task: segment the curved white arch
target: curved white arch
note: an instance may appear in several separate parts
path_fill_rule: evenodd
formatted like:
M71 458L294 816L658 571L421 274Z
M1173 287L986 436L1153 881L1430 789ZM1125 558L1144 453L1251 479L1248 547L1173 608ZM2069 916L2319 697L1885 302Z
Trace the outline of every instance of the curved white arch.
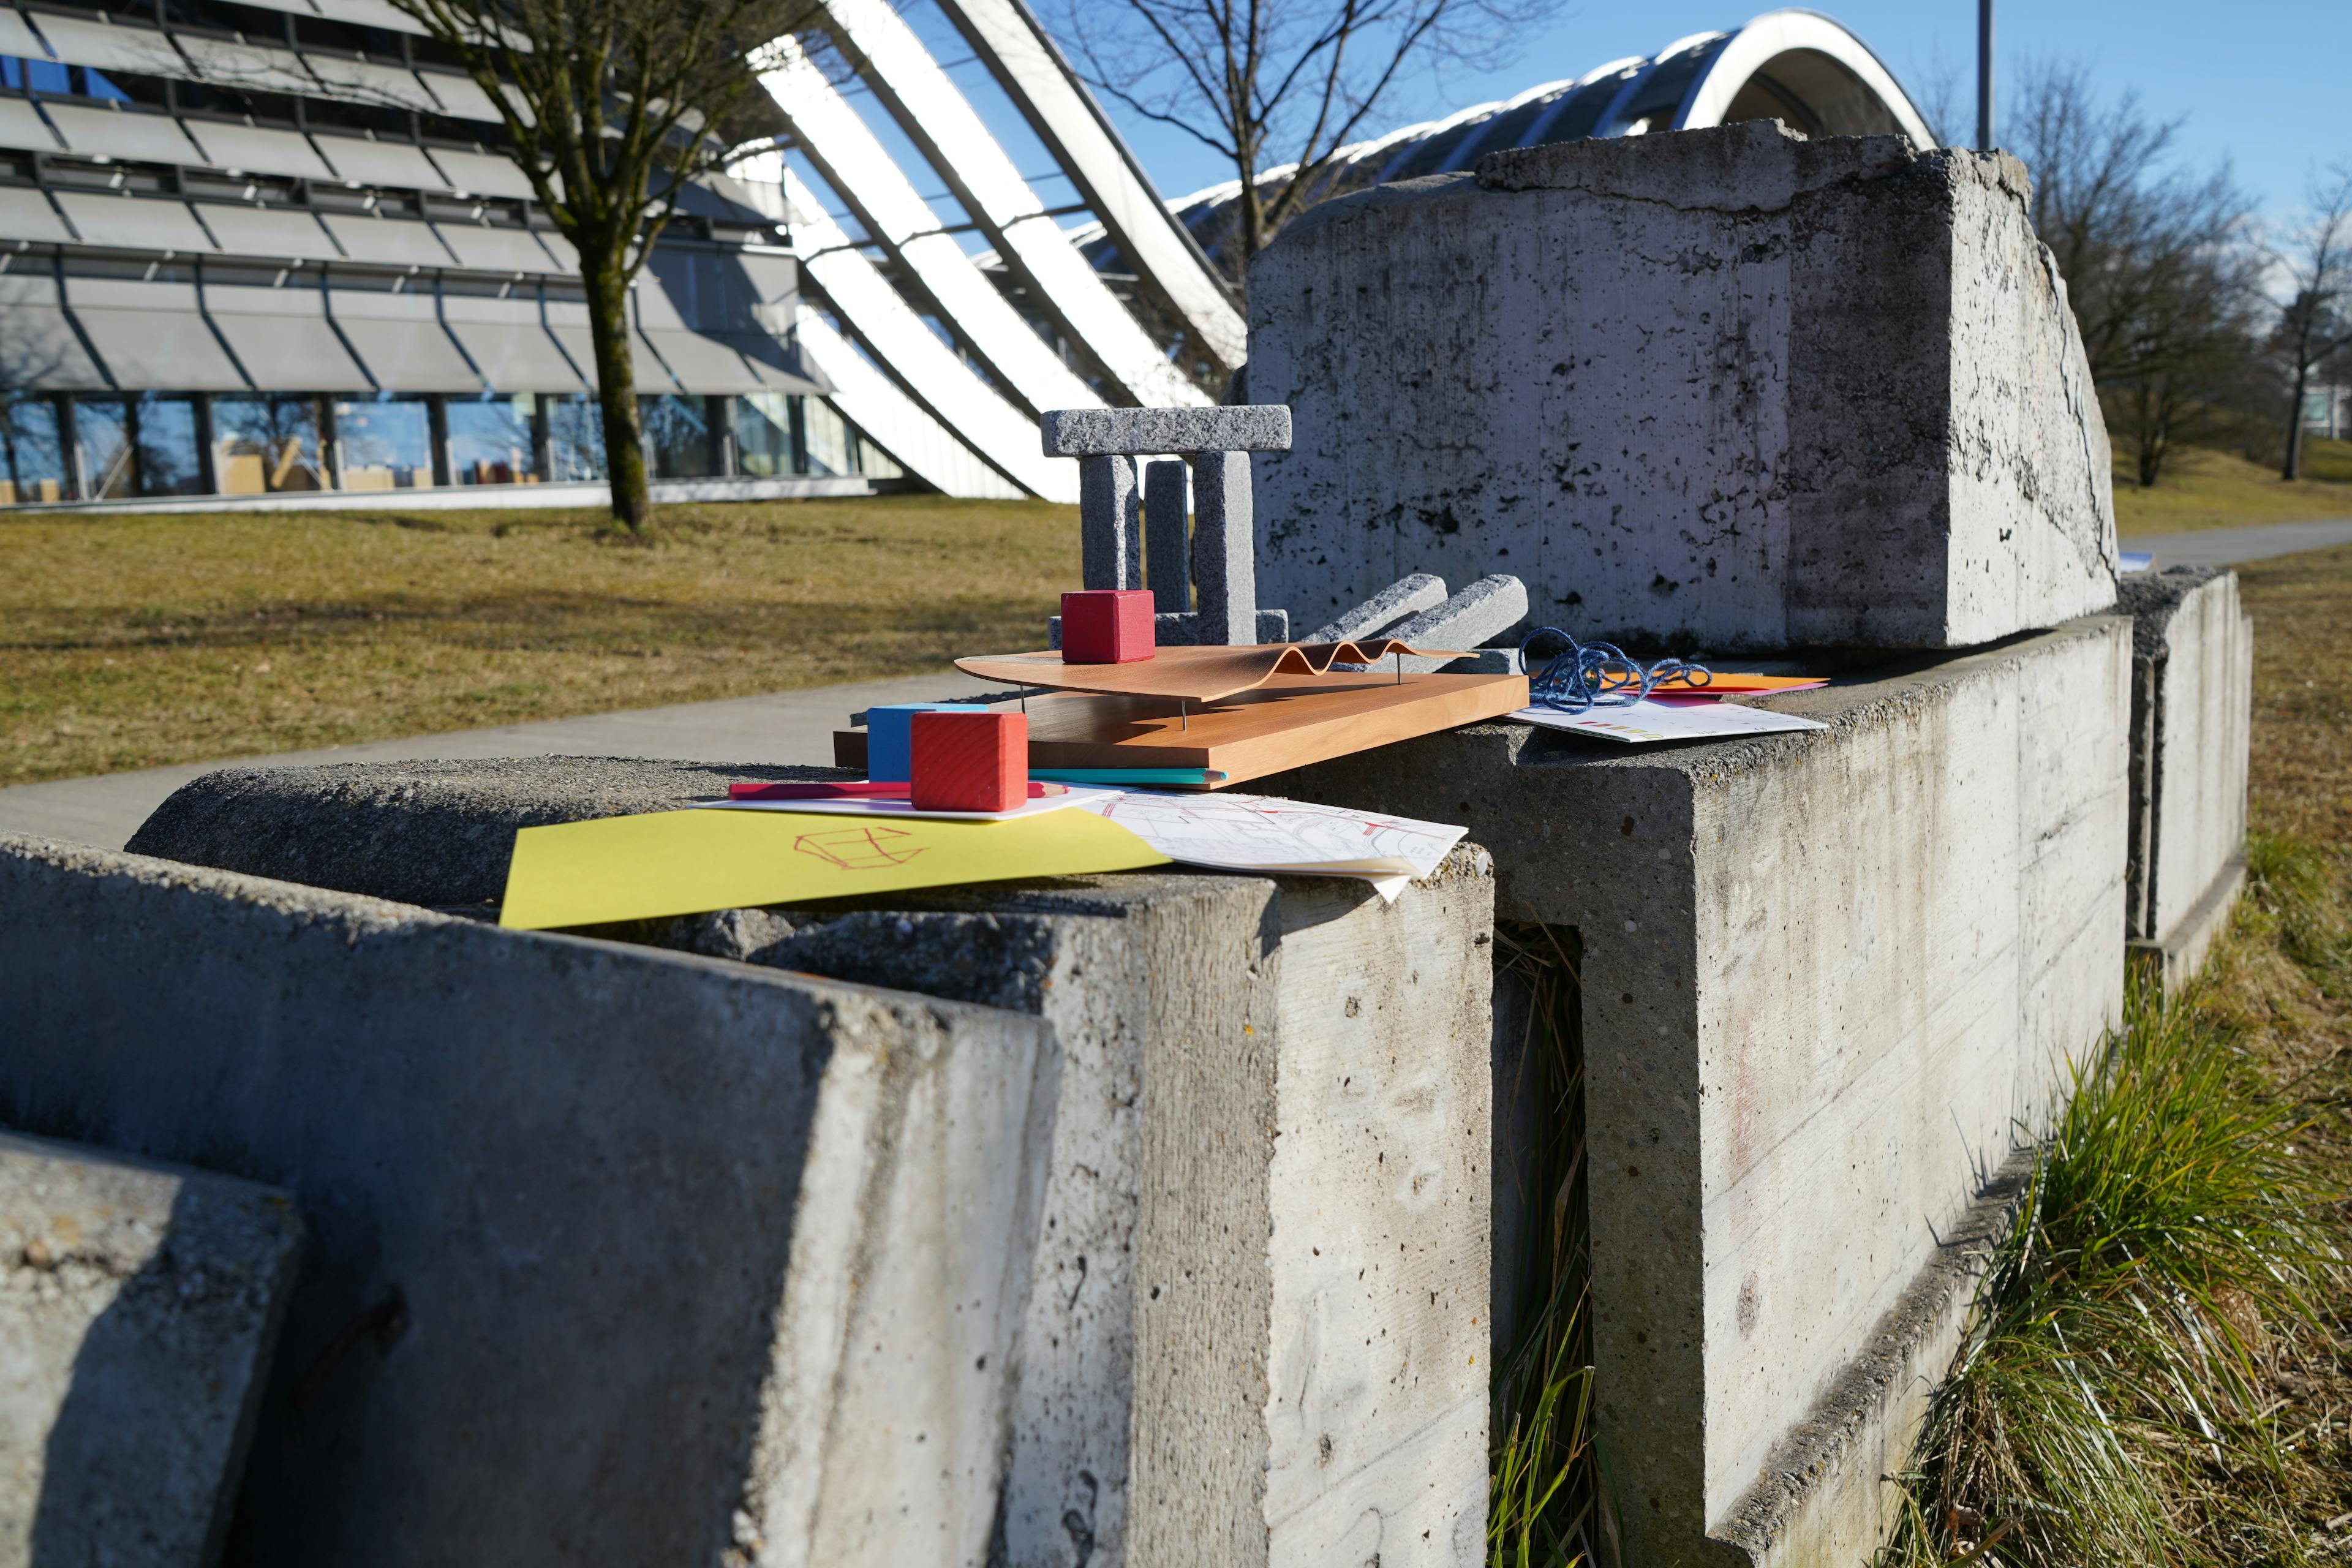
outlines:
M1825 56L1848 70L1884 104L1905 134L1924 150L1939 145L1903 89L1867 47L1842 26L1818 12L1790 9L1762 14L1738 29L1693 86L1674 122L1674 130L1718 126L1739 91L1775 58L1804 49Z

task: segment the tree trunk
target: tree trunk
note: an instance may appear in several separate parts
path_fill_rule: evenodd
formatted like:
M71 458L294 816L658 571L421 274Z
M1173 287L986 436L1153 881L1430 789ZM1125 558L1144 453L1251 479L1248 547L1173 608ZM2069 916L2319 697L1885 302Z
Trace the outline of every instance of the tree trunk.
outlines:
M2294 481L2299 478L2301 442L2309 367L2300 348L2296 355L2296 363L2282 475L2285 480Z
M593 258L583 248L582 258L613 517L634 533L651 523L653 515L639 407L635 392L626 283L621 251Z

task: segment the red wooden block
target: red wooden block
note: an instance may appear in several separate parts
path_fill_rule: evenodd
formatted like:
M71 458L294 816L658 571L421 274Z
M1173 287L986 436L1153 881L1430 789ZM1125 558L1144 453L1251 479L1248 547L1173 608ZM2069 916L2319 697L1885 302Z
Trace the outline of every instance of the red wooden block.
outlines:
M1062 595L1061 648L1064 663L1108 664L1149 660L1156 655L1154 597L1149 589L1075 591Z
M999 812L1015 809L1028 800L1026 717L1017 712L918 712L910 722L911 805L918 810Z

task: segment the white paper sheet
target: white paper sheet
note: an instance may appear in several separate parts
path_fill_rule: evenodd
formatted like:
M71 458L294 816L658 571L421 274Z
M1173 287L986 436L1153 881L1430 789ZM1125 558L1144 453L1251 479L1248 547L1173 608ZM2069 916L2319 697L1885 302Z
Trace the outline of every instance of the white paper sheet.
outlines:
M1818 721L1725 701L1702 703L1643 700L1628 706L1596 708L1574 714L1535 706L1508 714L1509 719L1547 728L1627 743L1735 739L1766 733L1824 729L1828 726Z
M1130 829L1154 848L1182 863L1221 869L1349 876L1369 880L1385 900L1391 901L1409 881L1429 875L1466 832L1465 827L1271 797L1228 793L1193 794L1124 791L1113 801L1088 803L1086 807Z

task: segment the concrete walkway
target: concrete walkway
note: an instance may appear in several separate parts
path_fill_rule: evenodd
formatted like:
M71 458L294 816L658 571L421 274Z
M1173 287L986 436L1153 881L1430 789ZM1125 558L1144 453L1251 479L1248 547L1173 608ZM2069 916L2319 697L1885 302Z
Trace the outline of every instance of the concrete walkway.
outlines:
M703 761L830 764L832 731L845 726L850 712L880 703L943 700L988 689L951 670L936 677L855 684L273 755L226 760L0 789L0 829L118 849L161 802L184 782L223 766L562 754L614 755ZM2153 552L2157 569L2174 564L2225 565L2352 543L2352 518L2126 538L2124 548Z
M225 766L576 754L746 763L831 764L833 731L846 726L849 713L877 704L944 700L992 689L950 669L942 675L807 689L754 697L643 710L257 757L221 760L0 789L0 828L106 848L120 848L156 806L182 784Z
M2224 528L2166 534L2126 536L2119 542L2122 550L2152 552L2155 570L2173 565L2226 566L2352 543L2352 519L2335 519L2266 525Z

